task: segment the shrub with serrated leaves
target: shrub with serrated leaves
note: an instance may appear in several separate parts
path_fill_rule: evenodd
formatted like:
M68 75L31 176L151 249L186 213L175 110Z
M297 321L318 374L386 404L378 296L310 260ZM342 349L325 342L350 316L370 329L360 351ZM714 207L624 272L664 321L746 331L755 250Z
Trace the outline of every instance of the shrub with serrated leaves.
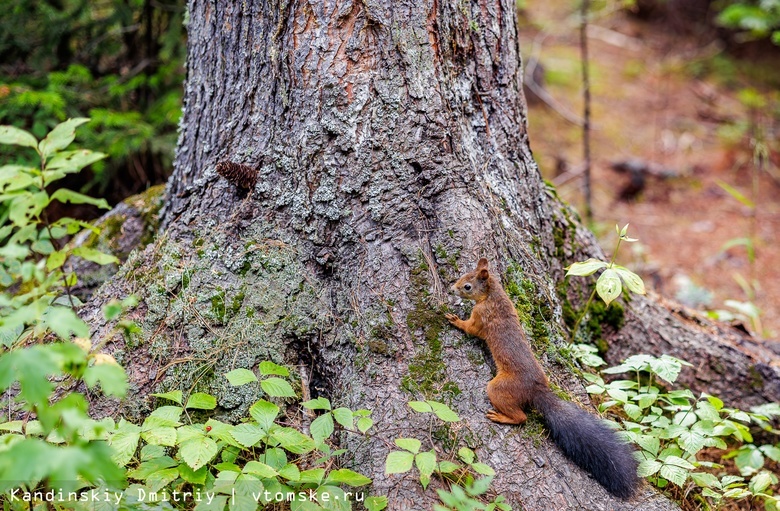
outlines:
M768 424L769 416L780 416L780 407L776 404L755 409L748 412L724 406L723 400L705 393L697 397L688 389L664 390L676 381L683 366L690 364L670 356L635 355L628 358L620 365L602 370L602 374L631 374L634 378L616 380L606 383L601 376L587 373L583 375L589 382L588 392L603 397L598 410L612 412L627 417L618 424L624 437L638 446L638 474L660 488L681 488L687 494L692 490L715 507L726 500L748 498L762 500L768 511L777 510L780 502L772 493L772 487L778 484L777 476L764 468L764 454L775 461L780 453L776 446L767 445L755 447L749 426L757 426L767 431L777 434ZM722 459L737 457L741 475L729 474L724 469L724 465L710 461L703 455L713 449L730 450Z
M511 510L511 506L506 503L504 497L499 495L489 501L485 498L495 473L492 467L477 461L473 450L464 446L448 455L440 456L433 444L429 450L421 450L423 442L415 438L396 438L393 443L401 449L389 453L385 462L385 474L406 474L416 467L421 487L427 489L434 474L449 484L449 491L436 489L441 503L434 506L435 511L468 511L475 510L492 511L496 510L505 511ZM461 421L460 417L445 404L431 400L425 401L411 401L407 404L416 413L431 413L431 429L435 417L446 423L456 423Z
M291 508L307 511L352 509L348 493L370 483L371 479L355 471L334 466L335 458L347 451L334 448L332 439L338 425L344 433L362 435L373 426L368 409L353 411L344 407L333 408L329 400L321 397L301 403L304 409L323 412L309 424L309 435L285 423L281 408L271 400L296 398L287 377L291 375L287 368L265 360L258 367L261 378L249 369L235 369L225 375L232 387L259 383L256 390L264 396L251 406L246 421L233 425L211 418L202 423L192 421L186 410L214 410L218 404L216 398L206 393L191 393L185 402L181 390L151 395L176 404L157 407L140 426L122 421L109 435L109 441L115 450L114 460L120 465L131 467L127 477L134 482L125 490L123 500L127 502L140 502L142 496L169 494L185 489L214 497L209 501L204 499L195 505L194 510L255 509L273 504L278 493L296 495ZM381 511L387 504L386 497L366 497L363 503L369 511ZM146 500L146 504L165 505L162 501Z
M87 416L88 404L84 393L66 391L81 382L91 389L100 388L105 395L122 397L126 391L126 375L110 355L93 352L89 329L73 310L79 303L69 292L78 277L66 268L72 258L79 257L101 264L114 262L116 258L90 248L67 244L68 238L85 228L95 230L91 225L67 217L50 224L46 219L46 208L54 201L92 204L107 208L106 202L63 188L49 194L49 185L103 158L103 154L81 149L66 150L75 137L75 128L89 119L72 119L58 125L40 142L29 132L8 126L0 126L0 143L28 149L40 162L37 167L13 164L0 165L0 354L0 390L9 400L2 410L7 414L0 426L0 493L17 486L32 489L45 482L48 487L70 491L81 485L121 484L125 471L110 460L112 453L105 440L113 425L110 420L96 421Z

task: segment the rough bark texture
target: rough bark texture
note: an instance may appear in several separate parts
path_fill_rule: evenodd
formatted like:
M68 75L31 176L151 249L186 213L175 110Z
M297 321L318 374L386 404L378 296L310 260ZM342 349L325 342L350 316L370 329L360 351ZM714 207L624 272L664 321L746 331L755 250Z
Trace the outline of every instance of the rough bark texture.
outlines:
M675 506L649 489L632 502L616 501L546 440L538 419L518 428L493 424L483 417L489 406L484 389L492 371L483 344L451 328L443 317L444 310L467 312L446 293L450 282L484 255L500 270L552 381L587 406L588 398L559 351L565 303L582 304L576 289L561 288L564 266L598 250L591 235L543 183L531 154L526 128L515 7L511 0L316 2L220 2L192 0L189 7L189 54L184 116L174 176L169 183L163 221L166 229L157 242L134 254L112 282L97 293L94 304L132 291L143 299L133 314L144 332L125 343L101 320L96 306L86 315L129 373L138 395L175 388L208 390L218 396L222 418L237 420L257 397L256 387L229 388L221 374L268 359L298 368L305 390L346 406L371 409L379 430L369 441L347 441L355 453L353 463L374 479L374 492L389 494L392 509L431 509L434 492L423 492L411 476L383 476L384 459L393 437L429 435L428 418L411 412L405 402L418 397L446 401L465 418L463 424L434 431L435 439L464 439L498 474L494 486L518 509L671 509ZM763 354L757 348L755 361L715 341L718 332L709 332L643 298L628 304L625 327L607 332L611 357L653 349L689 358L700 353L697 388L713 388L737 403L779 398L776 386L765 385L760 395L745 385ZM256 188L246 193L214 173L219 162L241 163L259 169ZM141 414L149 403L132 400L126 412ZM776 378L767 365L765 379Z

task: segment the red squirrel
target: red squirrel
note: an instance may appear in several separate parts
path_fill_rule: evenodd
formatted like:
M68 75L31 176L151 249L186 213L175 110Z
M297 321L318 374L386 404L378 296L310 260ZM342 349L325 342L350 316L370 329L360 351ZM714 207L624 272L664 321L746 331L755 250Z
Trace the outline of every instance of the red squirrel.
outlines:
M498 423L515 425L524 423L527 417L524 409L531 406L542 414L555 442L567 457L592 475L608 491L619 498L628 499L634 494L640 482L636 474L637 464L630 446L624 443L600 420L572 403L562 400L552 392L542 368L532 353L514 306L497 277L490 273L487 260L483 258L478 261L476 269L462 276L451 288L459 296L476 301L469 320L462 320L453 314L446 314L446 318L456 327L487 342L497 368L497 375L487 384L487 395L494 409L487 413L487 418Z

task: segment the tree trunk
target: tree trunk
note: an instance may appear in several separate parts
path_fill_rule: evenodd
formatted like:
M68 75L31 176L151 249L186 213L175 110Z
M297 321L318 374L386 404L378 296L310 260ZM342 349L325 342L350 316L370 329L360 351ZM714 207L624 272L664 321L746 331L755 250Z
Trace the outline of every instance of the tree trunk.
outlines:
M587 254L601 254L592 237L543 182L529 149L514 1L508 0L397 2L390 0L359 2L222 2L191 0L189 8L189 50L184 112L174 174L169 183L160 240L131 256L114 280L98 292L92 304L133 292L143 300L133 314L143 331L127 342L115 336L111 325L100 324L97 306L86 314L101 336L113 337L109 347L127 369L137 395L168 389L207 390L218 396L222 418L238 420L257 397L226 385L223 373L268 359L297 368L304 395L326 396L339 405L372 409L378 432L366 442L353 444L355 466L374 479L373 492L390 496L390 509L430 509L436 494L423 491L411 476L384 476L384 460L394 437L427 437L429 420L407 408L410 399L433 399L449 403L465 420L458 428L436 432L447 440L464 439L498 474L493 486L519 509L671 509L675 506L646 487L634 502L615 500L548 442L535 437L534 421L517 428L489 423L485 385L491 377L490 358L481 342L452 329L442 315L448 310L466 313L448 292L449 283L485 255L514 288L532 343L552 381L583 403L590 403L579 379L568 371L557 348L563 343L563 302L582 307L581 288L563 288L563 267ZM654 350L686 354L676 343L706 334L646 299L634 299L627 307L626 326L609 332L612 354ZM720 364L734 402L756 393L738 393L734 381L744 382L753 365L744 355L724 351L711 337L704 369ZM257 185L247 192L214 173L221 162L236 162L258 170ZM128 402L126 412L139 415L147 410L146 402ZM777 388L766 388L762 398L777 399Z

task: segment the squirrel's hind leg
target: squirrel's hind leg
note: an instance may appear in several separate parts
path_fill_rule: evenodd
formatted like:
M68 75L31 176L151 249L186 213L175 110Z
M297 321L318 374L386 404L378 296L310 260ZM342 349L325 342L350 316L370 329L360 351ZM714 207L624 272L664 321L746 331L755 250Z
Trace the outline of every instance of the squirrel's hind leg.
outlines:
M487 388L488 398L495 409L487 412L486 417L495 422L507 424L521 424L526 421L527 416L519 405L517 397L513 391L513 379L508 375L500 373L488 383Z

